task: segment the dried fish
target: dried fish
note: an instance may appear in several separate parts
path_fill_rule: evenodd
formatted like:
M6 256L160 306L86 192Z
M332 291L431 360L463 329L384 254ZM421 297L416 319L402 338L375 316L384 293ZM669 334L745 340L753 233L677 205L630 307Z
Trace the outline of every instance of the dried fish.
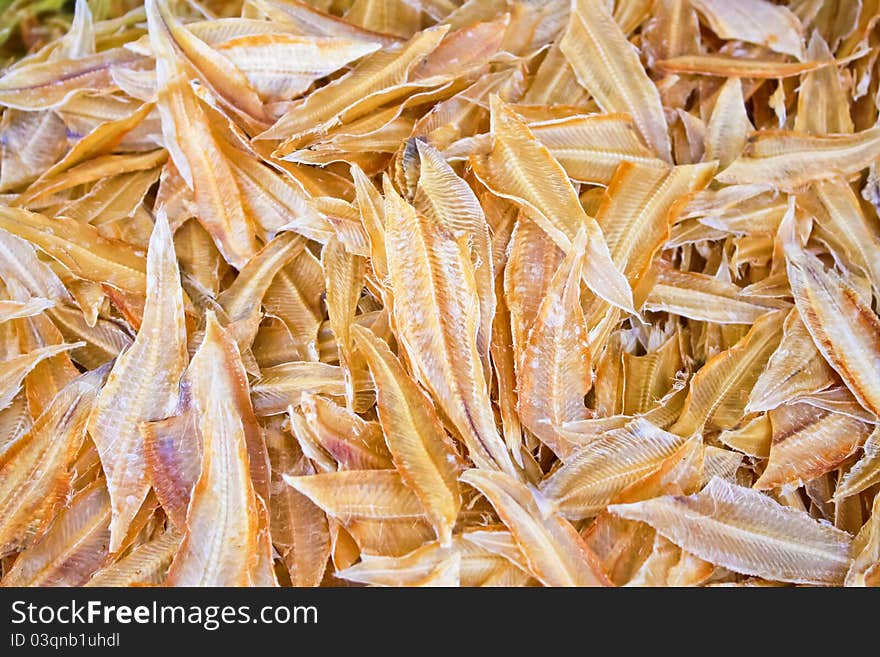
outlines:
M209 314L205 337L190 366L194 401L200 434L203 438L201 468L186 515L186 530L168 573L168 583L183 586L232 586L259 585L266 577L260 570L268 566L260 559L261 534L265 537L269 529L265 503L255 491L261 482L253 478L254 471L267 466L253 460L256 451L252 445L254 438L248 436L247 418L243 418L228 400L237 383L244 375L241 363L230 365L228 360L237 356L237 349L231 338L220 326L214 316ZM260 444L265 456L265 448L259 435Z
M635 52L604 3L599 0L574 0L568 26L559 46L583 87L591 94L605 112L625 112L631 115L645 140L663 160L670 161L670 145L659 93L648 77Z
M354 325L353 330L359 350L366 358L377 389L378 413L393 460L404 481L417 494L430 518L440 540L445 545L451 541L451 532L461 504L457 479L459 458L440 421L430 403L384 344L370 330Z
M532 574L548 586L601 586L607 584L598 567L597 559L572 526L556 512L541 514L536 494L509 476L502 473L483 470L469 470L462 477L462 481L475 487L487 497L512 533Z
M688 496L665 496L631 504L611 505L610 511L625 518L646 522L672 542L704 559L735 571L779 581L820 584L841 584L849 564L850 537L844 532L818 523L803 512L780 505L761 493L714 478L702 492Z
M116 360L93 408L89 422L89 431L99 451L113 508L110 549L112 553L118 550L130 524L146 498L150 485L147 479L143 445L139 430L140 423L164 418L172 414L177 403L179 382L186 363L186 336L182 292L171 232L165 217L158 215L147 257L147 291L142 324L132 346Z
M625 586L878 585L880 542L880 124L878 0L210 0L0 2L0 337L0 586L144 586Z

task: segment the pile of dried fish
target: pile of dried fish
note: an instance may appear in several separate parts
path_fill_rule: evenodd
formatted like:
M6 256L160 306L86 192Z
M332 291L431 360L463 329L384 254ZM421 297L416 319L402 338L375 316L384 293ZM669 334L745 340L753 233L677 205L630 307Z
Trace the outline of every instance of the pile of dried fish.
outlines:
M880 584L880 223L879 0L313 0L78 0L70 26L7 65L0 82L0 579L2 585L104 585L676 586Z

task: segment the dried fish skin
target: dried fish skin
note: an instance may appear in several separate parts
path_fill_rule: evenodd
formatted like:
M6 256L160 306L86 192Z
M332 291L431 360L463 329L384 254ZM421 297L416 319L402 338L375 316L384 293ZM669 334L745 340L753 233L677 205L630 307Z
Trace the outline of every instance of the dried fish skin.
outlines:
M688 496L665 496L631 504L612 505L608 510L622 517L646 522L672 542L706 560L732 570L772 580L807 584L830 585L842 584L850 563L850 537L845 532L820 524L801 511L780 505L762 493L728 483L716 477L699 493Z

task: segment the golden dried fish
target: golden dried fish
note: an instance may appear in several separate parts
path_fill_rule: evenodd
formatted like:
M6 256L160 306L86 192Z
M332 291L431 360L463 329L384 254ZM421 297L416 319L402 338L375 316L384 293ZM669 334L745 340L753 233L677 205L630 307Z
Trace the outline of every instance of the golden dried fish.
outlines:
M172 43L176 51L182 54L200 80L217 96L218 100L248 123L262 127L270 122L260 99L243 73L227 58L208 46L177 20L165 0L146 0L145 4L151 44L157 53L165 60L162 64L169 65L165 48ZM168 74L163 71L159 71L159 76Z
M684 444L684 439L661 430L643 419L636 419L624 428L608 432L598 439L576 450L565 460L560 468L552 472L540 485L540 490L558 509L563 516L571 520L577 520L593 516L613 501L617 494L632 483L659 469L665 460Z
M0 102L5 106L25 110L47 109L57 107L76 94L90 92L99 92L115 86L111 77L114 69L135 69L147 66L149 60L124 48L113 48L106 51L79 58L42 61L26 61L10 70L0 79Z
M162 121L162 133L171 158L189 188L193 190L200 222L213 237L218 248L230 264L239 268L257 251L252 217L247 214L242 204L242 196L228 163L211 128L206 111L195 94L173 49L170 38L161 25L155 2L151 2L152 10L148 12L151 46L157 54L159 77L158 105Z
M614 305L634 314L631 291L623 275L613 263L601 229L595 219L586 214L565 171L548 150L537 141L523 119L497 97L493 95L491 103L494 144L489 157L470 159L475 174L496 195L514 201L546 232L560 248L567 252L581 227L586 227L588 252L583 273L584 280L594 293Z
M765 458L769 456L772 437L772 427L769 415L764 413L750 419L738 427L722 431L718 437L720 442L747 455L760 458Z
M172 414L177 403L179 382L186 363L186 330L184 321L183 296L170 228L165 217L161 214L157 217L147 256L147 290L143 321L131 347L115 361L107 381L94 405L89 423L89 431L99 451L113 507L110 549L112 553L119 549L128 527L144 501L150 486L147 479L142 440L139 431L139 423L164 418Z
M346 379L346 398L349 406L353 406L355 397L354 372L360 363L355 357L352 341L351 330L365 278L365 259L357 255L348 252L336 237L331 237L322 250L322 264L325 280L325 301L331 326L333 330L339 355L339 363Z
M155 539L138 545L127 555L118 561L102 568L89 579L85 586L90 587L119 587L126 586L159 585L165 580L167 570L180 543L180 535L172 531L167 531Z
M378 42L385 46L396 43L400 40L393 35L375 32L355 25L345 20L319 10L303 0L252 0L254 4L271 17L273 21L287 22L293 25L304 34L312 34L324 36L344 37L369 42Z
M609 584L597 565L598 561L571 524L555 512L542 513L539 494L531 491L518 481L503 473L473 469L462 474L462 481L476 488L487 497L512 533L526 561L531 574L548 586L603 586Z
M454 448L429 400L419 389L387 347L370 330L354 325L352 329L358 349L367 362L376 386L378 413L394 463L404 481L418 496L442 544L449 544L461 502L458 484L459 457Z
M290 437L276 427L266 428L266 443L272 469L271 476L269 506L272 543L286 565L291 584L295 586L320 586L330 554L330 536L327 519L323 512L307 498L284 482L282 473L301 475L314 474L313 469L295 446Z
M310 499L330 516L339 520L353 534L364 553L400 555L410 551L430 537L433 532L425 519L423 506L415 493L405 486L399 474L394 470L371 470L361 471L351 470L305 476L284 476L284 480L295 489ZM423 529L429 529L426 537Z
M851 175L867 166L880 155L880 128L873 128L851 135L829 135L817 136L794 132L760 132L749 139L744 155L736 159L723 171L716 176L717 181L729 184L769 183L785 188L792 188L811 182Z
M417 586L451 554L460 555L460 582L462 586L512 586L523 585L530 579L528 575L514 566L506 559L475 544L466 535L453 537L452 547L446 547L437 542L432 542L406 555L396 558L364 555L360 562L338 573L341 578L374 586Z
M835 502L857 494L880 482L880 436L876 427L865 441L862 454L858 461L840 478L834 493Z
M84 374L63 389L34 424L30 431L13 442L0 456L0 549L0 553L8 553L14 548L24 546L41 535L68 494L70 475L69 469L83 441L88 417L107 370L105 368Z
M489 379L488 354L496 302L495 295L494 271L491 249L489 226L479 201L465 181L458 177L436 149L417 139L416 143L419 159L419 177L413 201L417 210L449 230L456 236L467 235L480 307L480 320L477 338L477 348L484 363L484 372Z
M627 278L634 290L650 266L655 254L668 238L671 224L677 219L677 214L686 204L691 195L707 185L715 171L715 163L678 166L669 171L637 164L626 163L620 165L612 178L596 215L596 219L605 237L613 263Z
M832 585L842 583L850 563L850 536L844 532L817 522L804 513L781 505L759 492L728 483L716 477L698 494L687 496L664 496L630 504L613 505L608 509L619 516L648 523L666 538L701 558L734 571L778 581Z
M674 333L654 350L640 356L630 353L623 353L623 375L624 379L623 400L623 413L627 415L636 415L650 412L658 403L662 403L665 396L679 385L679 376L684 368L681 350L681 335Z
M853 542L853 548L854 557L844 583L847 586L867 586L876 587L880 582L880 572L878 572L878 563L880 563L880 498L875 496L870 519L865 524Z
M669 166L647 148L631 118L626 114L595 114L591 115L578 115L557 120L531 124L530 128L535 138L544 145L563 167L570 177L578 181L597 184L609 184L619 163L628 162L664 170Z
M797 112L794 126L795 130L819 134L852 133L854 129L846 93L836 66L828 66L806 74L799 89ZM806 56L813 61L833 61L833 54L818 32L814 32L810 38Z
M54 111L21 111L11 109L5 109L0 127L0 189L4 192L14 190L33 181L58 160L64 153L67 147L67 127Z
M524 103L537 105L566 104L577 106L587 105L589 98L589 94L579 83L570 64L566 60L557 41L551 45L534 76L523 98Z
M414 367L418 379L427 386L464 441L474 463L514 474L516 469L495 424L487 383L477 347L480 305L473 268L465 236L456 237L447 227L434 222L419 213L389 187L385 195L386 247L391 285L394 295L393 311L398 330L398 337Z
M108 554L107 548L110 538L111 503L103 479L98 479L75 495L57 517L42 538L15 560L13 567L7 572L0 583L4 587L41 586L83 586L106 561Z
M260 585L266 578L263 570L267 566L260 557L261 535L268 533L268 513L254 486L268 486L268 481L253 481L254 471L266 473L267 464L253 461L260 454L253 446L254 438L247 418L241 416L240 382L245 376L240 360L235 363L238 351L229 334L222 329L213 315L209 313L205 336L190 365L189 372L200 433L203 439L201 471L192 494L186 517L186 530L168 573L168 584L188 586L231 586ZM256 437L267 461L262 435Z
M796 76L828 66L834 63L825 61L786 62L773 59L740 58L725 54L694 54L674 57L655 62L655 67L667 73L700 75L735 78L777 79Z
M24 206L35 207L58 194L76 186L95 182L115 173L124 173L136 171L150 170L163 164L167 158L167 153L163 150L159 149L140 154L105 155L96 157L62 172L56 176L39 179L17 198L17 204Z
M814 190L821 206L816 213L815 228L817 237L829 244L836 251L850 259L853 263L868 275L875 289L880 291L880 257L877 252L880 248L880 241L862 209L859 199L848 184L841 179L816 183Z
M313 82L378 49L381 44L357 39L335 38L281 34L262 34L260 35L242 36L227 40L217 46L218 52L231 61L247 78L264 102L274 102L291 99L307 90Z
M26 376L45 360L84 345L84 343L61 344L43 347L29 352L0 362L0 410L7 408L21 389L22 383Z
M746 411L750 412L770 410L801 395L817 392L834 384L833 371L817 349L797 310L793 309L787 317L783 326L783 336L777 349L770 358L751 391Z
M580 83L593 97L605 112L623 112L631 115L641 134L662 160L670 161L670 147L665 118L659 94L647 75L637 55L603 2L599 0L573 0L568 26L560 42L560 48L573 69Z
M537 316L539 307L552 278L563 259L564 254L538 225L521 216L513 229L508 250L508 259L504 272L504 283L506 302L510 312L512 343L516 368L520 366L520 359Z
M584 404L584 398L592 386L591 356L588 341L588 329L580 301L581 277L585 254L586 232L582 230L572 244L571 250L559 267L548 287L539 307L527 341L522 352L518 373L519 395L518 410L522 423L559 456L564 457L571 449L560 435L558 429L567 422L575 422L587 419L589 413Z
M79 277L108 284L125 291L142 294L146 293L146 264L143 252L126 243L101 237L97 230L86 224L65 218L51 219L43 215L9 207L0 207L0 228L27 240L57 260Z
M784 6L779 6L765 0L738 0L735 4L722 0L692 0L694 8L702 15L712 30L722 39L738 40L765 46L773 51L794 56L800 60L804 53L804 28L797 16Z
M267 0L105 1L15 0L0 23L0 383L0 579L2 585L479 586L592 585L637 586L878 585L880 359L880 149L878 0Z
M324 363L301 361L295 361L263 369L261 375L254 383L251 390L254 407L257 414L263 416L284 413L290 405L298 405L304 393L322 394L337 397L344 397L346 393L346 385L342 368ZM356 394L373 390L370 380L363 373L354 382Z
M725 82L717 96L707 128L706 141L706 158L719 160L719 166L723 169L741 154L746 144L748 134L752 128L743 96L741 81L737 78L731 78Z
M772 427L772 436L767 467L753 487L760 490L783 486L800 485L833 470L857 449L860 444L866 440L870 431L869 426L846 415L831 412L802 403L781 406L768 413Z
M880 350L880 320L869 306L864 303L855 290L833 271L825 269L816 257L804 251L795 243L788 241L785 252L788 274L798 311L818 350L841 377L857 400L876 416L880 413L880 371L874 366Z
M377 422L365 420L349 409L321 396L304 393L301 399L301 412L307 423L316 444L334 460L340 469L387 469L393 467L391 456L386 445L386 439L381 427Z
M55 164L43 173L40 179L50 179L56 177L61 173L78 166L90 159L112 153L128 132L139 126L144 119L152 112L154 105L150 103L144 103L129 114L118 119L105 122L99 125L91 132L79 141Z
M159 177L161 171L157 168L120 174L97 181L88 193L64 205L59 214L76 220L81 223L91 223L97 226L102 226L129 218L136 212L150 189ZM113 237L105 233L104 237Z
M296 148L303 137L321 132L338 123L350 122L379 107L407 95L412 92L437 86L438 80L429 78L423 80L411 79L414 70L427 55L436 48L447 32L447 27L435 27L417 34L401 46L378 51L364 59L348 74L311 94L278 120L273 126L259 136L262 139L285 139L277 151L277 155L284 155Z
M187 508L201 468L202 440L198 428L198 421L187 386L188 382L184 379L184 388L175 415L161 420L142 423L139 428L143 443L146 472L156 498L173 525L181 531L185 530Z
M779 342L784 315L781 311L771 311L756 320L749 332L731 348L717 354L704 365L693 378L681 415L669 431L686 437L704 429L729 429L738 424L743 415L750 391Z
M749 325L778 305L761 297L745 295L742 289L731 283L726 283L713 276L692 272L682 272L661 261L656 265L657 277L643 305L643 310L668 312L687 318L721 324L740 324Z
M304 239L292 233L281 233L258 252L241 268L237 277L216 299L225 312L230 330L237 326L234 331L239 347L243 350L247 349L252 342L256 331L255 323L259 317L263 298L279 271L295 258L304 247Z

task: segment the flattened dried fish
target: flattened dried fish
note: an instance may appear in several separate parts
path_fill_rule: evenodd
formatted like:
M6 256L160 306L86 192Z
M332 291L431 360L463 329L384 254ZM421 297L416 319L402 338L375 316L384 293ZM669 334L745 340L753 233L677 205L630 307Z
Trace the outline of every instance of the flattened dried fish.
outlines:
M849 566L850 537L844 532L817 522L801 511L782 506L761 493L714 478L702 492L688 496L665 496L631 504L611 505L610 511L625 518L646 522L671 541L704 559L735 571L779 581L816 584L841 584Z
M128 527L144 501L149 490L142 441L139 431L139 423L164 418L172 414L177 403L179 382L187 359L183 296L170 228L165 217L159 214L150 242L147 261L147 292L143 320L132 346L117 359L95 404L89 422L89 431L99 451L113 507L110 550L114 552L120 547Z

